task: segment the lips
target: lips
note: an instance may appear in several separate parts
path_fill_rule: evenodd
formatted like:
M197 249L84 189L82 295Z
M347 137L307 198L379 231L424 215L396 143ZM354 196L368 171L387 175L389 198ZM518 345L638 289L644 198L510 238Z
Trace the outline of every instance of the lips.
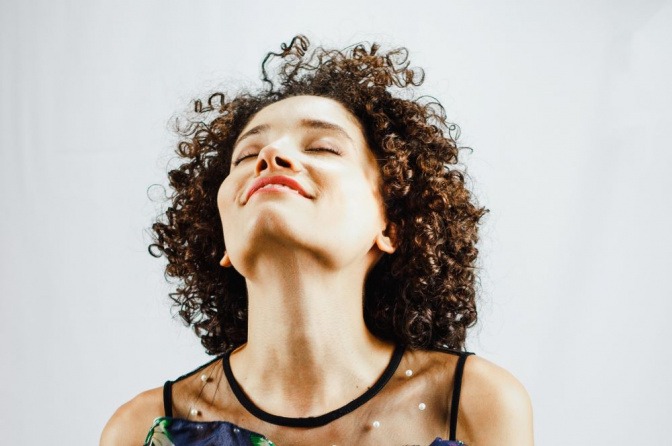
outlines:
M246 203L254 193L258 190L270 184L275 184L285 186L290 188L294 190L304 197L308 198L312 198L304 190L298 182L289 177L285 176L273 176L269 177L265 177L259 178L253 182L252 186L249 189L246 196Z

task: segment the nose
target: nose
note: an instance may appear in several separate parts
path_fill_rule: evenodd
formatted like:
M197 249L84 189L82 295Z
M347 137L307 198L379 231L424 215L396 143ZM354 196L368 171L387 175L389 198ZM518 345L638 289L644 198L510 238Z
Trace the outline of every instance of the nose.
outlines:
M298 160L287 150L283 150L275 145L268 145L261 149L258 155L255 170L257 176L266 170L272 171L276 170L289 169L295 172L297 172L301 170Z

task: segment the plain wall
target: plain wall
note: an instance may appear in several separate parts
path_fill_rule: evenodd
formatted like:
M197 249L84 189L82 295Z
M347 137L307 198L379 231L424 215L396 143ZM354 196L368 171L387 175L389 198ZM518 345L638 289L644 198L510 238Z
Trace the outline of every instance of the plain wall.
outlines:
M166 184L165 171L177 138L170 130L171 119L190 108L190 101L218 88L230 92L244 86L259 87L260 60L299 32L308 35L314 44L341 47L364 40L409 48L412 64L426 69L426 83L418 91L438 97L462 132L459 143L474 149L465 159L479 202L490 209L482 230L480 320L470 336L467 348L511 370L525 385L533 400L537 445L640 443L665 444L672 406L671 309L672 154L668 132L672 125L672 1L432 1L422 2L374 1L304 2L30 1L0 3L0 429L5 445L96 444L102 428L116 408L142 390L158 386L208 360L193 333L172 317L160 260L149 257L147 229L161 208L147 197L150 184Z

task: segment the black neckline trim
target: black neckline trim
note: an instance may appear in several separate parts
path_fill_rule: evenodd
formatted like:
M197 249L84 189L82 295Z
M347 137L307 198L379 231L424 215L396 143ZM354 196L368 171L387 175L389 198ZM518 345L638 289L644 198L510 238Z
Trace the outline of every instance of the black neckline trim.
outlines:
M271 414L263 410L254 404L244 392L235 378L232 372L230 362L231 351L227 353L222 357L222 361L224 372L230 387L241 405L249 412L256 417L271 424L289 427L302 427L306 428L323 426L353 411L367 402L380 392L394 374L400 363L404 352L404 346L398 344L393 353L391 360L382 374L372 386L360 396L341 407L327 413L314 417L287 417Z

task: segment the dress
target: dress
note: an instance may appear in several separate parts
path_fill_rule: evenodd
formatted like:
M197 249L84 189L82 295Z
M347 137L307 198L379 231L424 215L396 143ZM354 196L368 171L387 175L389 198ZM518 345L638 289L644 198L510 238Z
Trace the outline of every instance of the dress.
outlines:
M204 366L186 374L174 381L166 381L163 391L165 415L155 420L147 435L144 446L235 446L262 445L275 446L271 437L242 427L229 421L196 421L183 418L173 417L173 385L186 378L191 377L203 368L219 361L231 393L240 405L240 410L253 419L273 425L294 428L313 428L327 426L350 414L352 423L367 416L362 408L372 404L376 395L383 391L393 375L398 380L413 376L412 369L397 371L405 351L404 346L397 346L386 369L376 382L361 395L349 403L329 413L315 417L301 418L283 417L267 413L253 403L242 389L233 374L229 361L229 353L220 356ZM457 356L453 377L452 391L450 397L449 438L445 440L438 436L428 446L465 446L461 441L456 440L457 416L464 365L468 356L474 354L469 352L459 352L445 349L440 351ZM380 425L380 421L375 421L367 428L374 432ZM414 413L422 413L425 409L425 403L421 403ZM393 436L385 439L385 444L396 444ZM402 423L413 423L413 418L404 416ZM382 403L396 413L396 407L390 403ZM381 444L378 439L371 444ZM394 424L399 424L399 417ZM315 444L322 444L323 439ZM410 444L405 441L399 444Z

